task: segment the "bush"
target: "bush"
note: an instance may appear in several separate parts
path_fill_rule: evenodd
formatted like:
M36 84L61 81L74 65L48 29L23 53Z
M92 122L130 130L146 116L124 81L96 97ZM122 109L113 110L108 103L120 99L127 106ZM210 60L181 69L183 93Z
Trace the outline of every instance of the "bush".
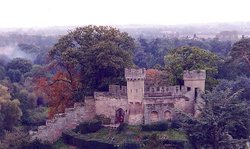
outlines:
M157 122L157 123L142 125L141 124L142 131L164 131L168 130L169 126L170 125L166 122Z
M36 140L32 142L27 144L23 144L19 149L52 149L52 145L47 143L42 143L38 140Z
M118 148L121 149L140 149L140 147L141 149L140 144L131 142L132 143L125 143L120 147Z
M116 129L118 134L126 130L128 125L127 123L122 123L122 125L121 123L117 129Z
M188 148L187 142L183 141L173 140L165 140L164 139L163 144L173 147L173 148L182 149L185 147L186 148Z
M101 142L93 140L84 140L83 138L73 131L67 131L62 133L62 138L64 142L64 143L75 146L79 148L96 149L117 149L117 147L116 147L112 144Z
M178 129L182 127L182 126L181 122L177 120L173 120L170 125L170 128L174 129Z
M82 123L78 126L76 128L74 131L76 132L80 132L81 134L92 133L97 131L101 129L102 128L102 124L101 121L99 121L95 119L96 120L94 120L87 122Z

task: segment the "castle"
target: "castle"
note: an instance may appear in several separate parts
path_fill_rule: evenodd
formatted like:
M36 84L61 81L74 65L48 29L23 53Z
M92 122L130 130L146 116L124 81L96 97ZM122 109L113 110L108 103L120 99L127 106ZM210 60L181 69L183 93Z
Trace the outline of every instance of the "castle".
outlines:
M30 131L31 139L39 139L43 141L47 141L52 143L59 139L63 131L73 129L82 122L94 119L97 115L102 116L111 120L111 124L127 123L131 125L149 124L160 121L171 120L177 117L179 112L195 116L199 114L199 109L202 104L202 99L200 96L205 89L205 84L206 74L205 70L184 71L183 79L184 81L184 85L171 86L163 85L152 85L145 84L146 78L146 69L125 69L125 77L127 82L127 86L111 85L110 84L108 92L95 92L93 97L86 97L84 103L75 103L73 108L66 108L64 113L56 114L53 119L47 120L45 126L39 126L37 131Z
M199 113L199 107L202 100L200 95L205 89L205 84L206 74L205 70L184 71L183 77L184 85L170 86L151 86L145 85L146 73L146 69L125 69L125 77L127 82L127 86L109 85L109 92L95 92L94 95L95 103L96 115L103 115L106 117L111 119L111 123L115 124L124 122L130 125L150 124L151 123L161 121L170 120L176 117L178 113L175 111L180 111L190 115L195 116Z

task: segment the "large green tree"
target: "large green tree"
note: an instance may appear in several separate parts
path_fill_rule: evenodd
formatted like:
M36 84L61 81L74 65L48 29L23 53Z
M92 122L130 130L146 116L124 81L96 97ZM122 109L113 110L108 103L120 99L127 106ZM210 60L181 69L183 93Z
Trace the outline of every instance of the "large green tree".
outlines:
M185 70L199 70L204 69L207 71L206 88L206 89L210 89L215 85L217 81L213 78L216 76L218 70L218 66L220 62L220 58L215 54L206 50L196 47L181 47L179 48L173 49L169 51L169 52L165 57L165 66L170 75L171 82L174 84L182 84L183 72Z
M232 86L222 87L225 85L221 84L213 89L213 91L205 95L204 100L204 105L202 109L201 107L201 112L200 116L195 118L191 117L186 117L186 122L184 128L187 132L188 137L194 148L211 148L215 149L224 148L232 149L235 148L233 144L233 139L247 139L249 135L248 118L249 120L249 104L241 100L240 99L241 90L235 91ZM220 83L225 83L224 81Z
M50 57L57 63L57 66L62 66L63 69L68 70L73 67L81 73L81 83L85 93L90 94L95 90L103 90L107 89L108 84L115 83L121 83L124 81L123 78L124 68L133 66L132 59L132 55L134 47L134 39L130 37L127 33L121 32L117 29L112 27L106 26L91 26L80 27L75 29L59 39L58 43L56 43L54 47L49 53Z
M15 58L10 62L8 63L6 67L8 71L9 70L11 69L13 70L17 70L21 72L23 74L30 71L32 68L32 62L29 60L21 58Z
M249 68L247 69L250 69L250 38L244 38L246 39L242 39L234 44L230 54L231 55L233 59L238 60L236 59L243 61L245 61L247 64Z
M0 85L0 138L2 133L3 134L5 130L7 130L11 131L14 126L20 119L22 115L22 112L19 106L20 104L18 100L11 100L11 96L9 92L8 93L8 88L2 85Z

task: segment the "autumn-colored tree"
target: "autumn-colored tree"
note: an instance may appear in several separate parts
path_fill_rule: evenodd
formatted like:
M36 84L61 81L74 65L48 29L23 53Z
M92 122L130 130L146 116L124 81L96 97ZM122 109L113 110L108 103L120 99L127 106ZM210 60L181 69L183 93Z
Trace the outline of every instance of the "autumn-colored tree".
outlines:
M49 55L52 59L52 60L64 65L73 65L81 74L81 84L83 88L82 91L86 95L92 95L94 91L99 90L104 90L108 89L108 85L112 83L119 83L117 84L125 83L124 74L124 68L133 66L132 57L132 52L135 46L134 39L124 32L120 32L118 29L108 26L91 26L80 27L70 32L66 35L60 38L53 48L49 51Z
M77 95L80 83L79 79L79 75L76 73L70 73L74 71L67 71L57 70L55 74L51 77L41 77L37 78L37 93L42 96L46 99L48 100L49 108L48 117L51 118L55 115L53 114L64 112L65 108L71 106L73 103L74 99L77 99Z
M162 85L168 85L169 83L168 79L168 75L166 71L162 71L155 69L149 69L147 70L146 71L146 81L145 83L150 86L155 85L157 86Z
M59 40L49 52L50 64L48 68L52 75L51 77L40 77L37 81L37 89L48 99L50 108L49 113L49 117L52 117L55 113L62 112L75 100L81 100L86 95L92 95L94 91L108 89L108 84L125 82L124 75L124 68L132 66L132 56L131 54L134 47L134 40L127 33L121 32L115 28L107 26L90 26L80 27L70 32L66 35L61 37Z

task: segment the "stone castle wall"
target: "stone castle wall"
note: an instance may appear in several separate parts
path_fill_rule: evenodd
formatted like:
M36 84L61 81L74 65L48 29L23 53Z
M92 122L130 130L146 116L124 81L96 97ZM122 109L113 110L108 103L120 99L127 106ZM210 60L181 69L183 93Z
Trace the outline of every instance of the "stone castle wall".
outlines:
M195 110L195 102L193 96L193 91L187 91L186 93L182 94L177 94L170 96L158 96L151 97L149 96L144 98L144 120L145 124L149 124L153 122L162 121L168 120L176 117L176 111L177 113L181 111L187 114L193 115Z
M73 108L66 108L64 113L56 114L53 119L49 120L46 121L46 125L38 127L38 131L34 132L30 132L32 140L37 139L38 139L44 142L48 142L52 143L58 140L61 136L63 131L68 130L74 129L76 126L85 121L87 121L93 119L95 115L95 102L93 98L94 97L88 97L85 99L85 103L75 103Z
M125 117L124 121L127 122L128 116L128 106L127 97L125 96L119 96L111 94L108 92L95 92L94 94L96 110L96 115L106 115L104 116L111 119L111 123L113 124L115 123L116 111L121 108L124 112L125 110Z
M125 77L128 81L128 78L130 80L145 79L146 77L146 70L144 69L125 69Z
M173 96L182 95L189 91L188 87L184 86L177 85L175 86L146 86L145 93L145 97L158 97L169 96Z
M109 85L109 93L110 93L114 95L120 95L127 96L127 86L113 85Z

